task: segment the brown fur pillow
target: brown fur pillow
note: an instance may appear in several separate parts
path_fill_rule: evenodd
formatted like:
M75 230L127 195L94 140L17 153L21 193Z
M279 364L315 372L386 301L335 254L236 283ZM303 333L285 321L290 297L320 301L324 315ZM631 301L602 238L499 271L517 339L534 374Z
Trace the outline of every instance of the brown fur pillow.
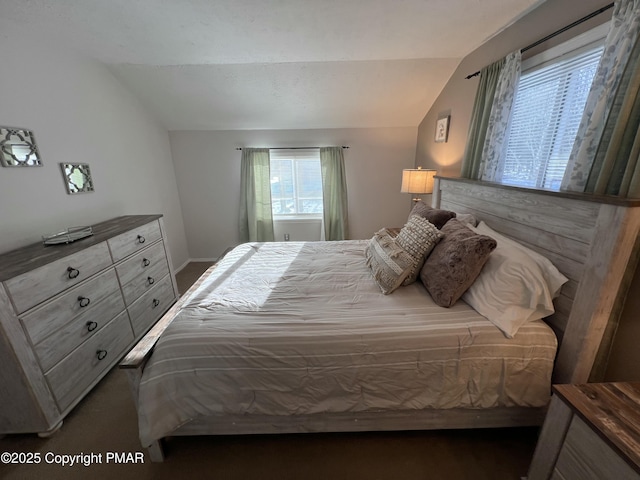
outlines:
M450 219L441 230L444 236L428 256L420 273L420 278L436 304L445 307L451 307L471 285L479 274L491 253L495 249L497 244L495 240L485 235L476 234L456 219Z
M409 218L413 215L418 215L424 218L440 229L452 218L456 218L456 213L452 211L437 209L435 209L429 206L421 200L415 204L410 213Z

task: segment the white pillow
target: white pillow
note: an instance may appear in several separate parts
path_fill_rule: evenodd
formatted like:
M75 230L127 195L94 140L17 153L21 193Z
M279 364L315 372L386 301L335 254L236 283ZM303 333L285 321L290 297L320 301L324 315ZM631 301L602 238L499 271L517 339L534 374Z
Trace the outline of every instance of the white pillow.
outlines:
M481 221L476 228L478 231L493 238L499 243L504 243L518 248L523 251L533 259L543 272L546 281L552 293L553 299L559 295L561 288L568 280L553 264L549 259L538 253L526 247L517 241L504 236L490 228L485 222Z
M479 275L462 297L464 301L499 328L508 338L512 338L521 326L528 322L554 314L553 298L568 279L559 272L547 258L499 234L481 223L477 228L469 226L475 232L490 236L496 240L497 246L490 256Z
M457 213L456 218L462 223L466 225L470 225L475 227L477 225L477 221L475 217L471 214L465 213Z

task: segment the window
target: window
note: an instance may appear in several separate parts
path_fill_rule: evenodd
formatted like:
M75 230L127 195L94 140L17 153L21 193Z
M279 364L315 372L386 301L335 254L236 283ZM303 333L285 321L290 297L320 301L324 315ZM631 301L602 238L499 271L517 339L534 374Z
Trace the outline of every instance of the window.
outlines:
M271 149L270 154L270 166L272 205L272 212L274 216L292 216L296 215L313 216L320 216L323 212L323 195L321 169L319 149Z
M603 50L603 43L608 25L604 25L556 48L523 62L522 73L515 99L506 149L504 167L501 179L502 183L519 186L559 190L582 116L591 85Z

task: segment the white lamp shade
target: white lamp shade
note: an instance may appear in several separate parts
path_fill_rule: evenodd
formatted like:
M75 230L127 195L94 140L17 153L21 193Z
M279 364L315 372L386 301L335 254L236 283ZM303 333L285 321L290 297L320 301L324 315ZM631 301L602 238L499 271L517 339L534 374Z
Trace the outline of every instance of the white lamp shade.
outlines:
M403 169L401 192L403 193L420 194L429 194L433 192L434 184L434 178L437 172L436 170L430 170L418 168L418 169Z

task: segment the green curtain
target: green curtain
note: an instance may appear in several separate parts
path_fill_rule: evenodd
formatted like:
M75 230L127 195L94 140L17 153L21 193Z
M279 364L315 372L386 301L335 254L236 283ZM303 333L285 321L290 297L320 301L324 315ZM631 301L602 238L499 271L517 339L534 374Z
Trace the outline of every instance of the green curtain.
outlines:
M501 72L505 63L505 58L502 59L482 69L480 75L480 81L476 95L462 164L461 177L479 180L482 173L482 156L488 129L490 116L495 95Z
M640 40L636 40L635 44L623 73L604 127L603 133L587 181L585 191L590 193L615 195L632 198L640 198Z
M348 236L348 215L347 188L344 161L343 151L342 147L321 147L320 152L321 167L322 173L323 195L324 227L325 240L345 240Z
M270 179L270 167L269 148L243 148L242 152L241 167L240 231L241 242L255 242L274 241L274 233L272 213Z

